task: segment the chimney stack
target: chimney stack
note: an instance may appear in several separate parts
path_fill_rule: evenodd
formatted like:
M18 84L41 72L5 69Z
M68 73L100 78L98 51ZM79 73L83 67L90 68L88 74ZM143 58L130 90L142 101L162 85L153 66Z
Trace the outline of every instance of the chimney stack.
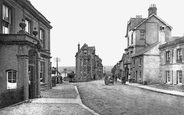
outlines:
M148 10L148 16L149 16L154 13L156 15L157 15L157 11L156 4L151 4Z
M80 49L80 44L78 42L78 53Z

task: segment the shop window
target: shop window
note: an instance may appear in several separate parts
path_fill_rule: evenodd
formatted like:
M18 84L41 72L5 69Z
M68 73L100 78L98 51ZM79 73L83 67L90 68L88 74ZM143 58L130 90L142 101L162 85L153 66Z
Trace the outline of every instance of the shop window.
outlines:
M2 33L5 34L9 34L10 32L11 18L11 10L8 6L4 5L3 6L2 15L3 13L2 17L3 15L2 20L3 24L2 25Z
M13 69L9 70L6 71L7 75L7 89L16 89L17 87L17 74L16 76L17 71L15 70L11 70Z

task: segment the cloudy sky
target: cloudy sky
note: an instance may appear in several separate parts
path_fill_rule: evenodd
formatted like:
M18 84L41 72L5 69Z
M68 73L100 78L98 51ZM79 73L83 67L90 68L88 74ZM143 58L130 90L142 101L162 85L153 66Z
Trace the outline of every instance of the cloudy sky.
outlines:
M95 46L96 50L96 53L102 60L103 65L115 65L121 58L127 45L127 42L125 37L127 21L132 17L136 17L136 15L141 15L145 19L148 15L148 9L151 4L156 4L157 8L157 15L166 22L173 27L172 34L174 36L184 36L184 29L181 27L184 26L184 13L183 0L51 0L30 0L34 7L38 10L50 21L53 28L51 31L51 51L53 66L55 66L54 58L59 57L60 59L59 66L75 66L75 55L77 51L77 44L80 43L81 47L85 42L90 46Z

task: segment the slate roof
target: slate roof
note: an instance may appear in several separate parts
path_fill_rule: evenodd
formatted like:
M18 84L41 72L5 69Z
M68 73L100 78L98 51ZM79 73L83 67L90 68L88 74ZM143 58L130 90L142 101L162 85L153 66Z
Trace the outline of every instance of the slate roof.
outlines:
M157 42L145 48L139 52L132 56L133 57L139 56L144 54L148 51L154 47L159 43Z
M162 49L167 47L172 46L179 44L184 43L184 36L180 37L175 37L173 38L174 40L166 43L159 46L159 49Z

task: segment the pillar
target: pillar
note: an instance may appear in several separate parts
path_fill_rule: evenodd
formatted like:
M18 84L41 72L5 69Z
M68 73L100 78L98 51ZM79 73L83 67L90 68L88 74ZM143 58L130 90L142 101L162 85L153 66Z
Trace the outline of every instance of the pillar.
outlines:
M24 92L24 100L28 100L29 98L29 82L28 84L29 80L28 67L29 59L28 55L18 55L18 73L19 77L21 77L23 81L21 82L23 82Z

